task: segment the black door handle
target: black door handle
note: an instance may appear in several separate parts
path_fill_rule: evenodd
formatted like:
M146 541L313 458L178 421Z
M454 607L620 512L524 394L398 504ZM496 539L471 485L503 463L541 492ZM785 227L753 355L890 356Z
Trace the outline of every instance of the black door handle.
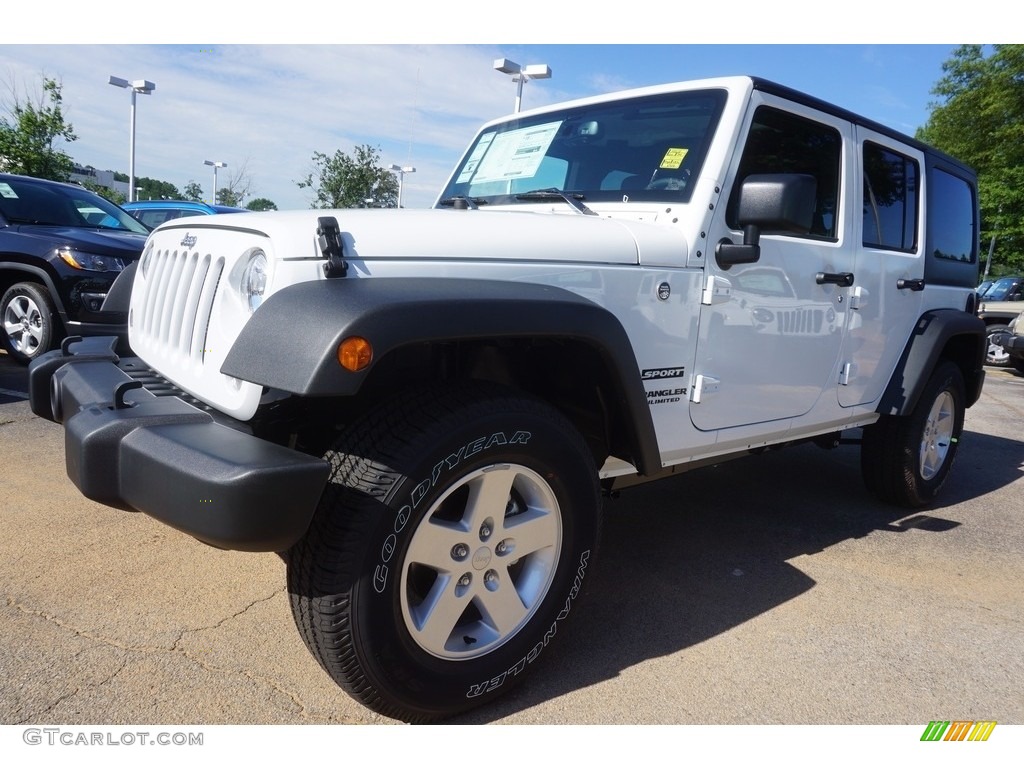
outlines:
M912 291L922 291L925 287L925 281L922 279L899 279L897 282L897 288L900 290L908 289Z
M820 272L816 274L816 283L820 285L827 284L834 284L841 287L848 287L853 285L854 281L854 274L849 272L839 273L830 273Z

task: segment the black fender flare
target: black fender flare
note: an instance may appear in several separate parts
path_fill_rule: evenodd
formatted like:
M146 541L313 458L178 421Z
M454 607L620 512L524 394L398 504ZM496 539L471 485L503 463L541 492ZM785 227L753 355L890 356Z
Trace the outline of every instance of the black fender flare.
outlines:
M30 282L42 282L62 321L66 322L68 318L67 311L61 298L60 293L56 290L56 286L52 275L42 268L20 262L0 262L0 271L5 271L10 273L21 272L32 275L38 279ZM22 281L14 280L12 284Z
M945 356L957 363L964 374L968 408L979 399L984 379L985 325L980 318L967 312L951 309L940 309L926 312L919 319L880 401L878 411L882 415L904 415L913 411L928 380L940 359Z
M101 308L102 311L124 312L126 316L130 309L130 300L135 274L138 267L139 261L135 259L124 268L113 281Z
M439 341L529 338L570 339L592 347L606 367L614 389L611 407L628 416L633 461L643 475L661 469L656 435L634 351L624 327L611 312L581 296L559 287L532 283L466 278L370 278L324 280L291 285L271 295L248 321L226 357L221 370L226 375L303 396L356 395L374 365L355 374L342 368L337 359L338 346L346 337L359 336L371 341L376 361L403 346Z

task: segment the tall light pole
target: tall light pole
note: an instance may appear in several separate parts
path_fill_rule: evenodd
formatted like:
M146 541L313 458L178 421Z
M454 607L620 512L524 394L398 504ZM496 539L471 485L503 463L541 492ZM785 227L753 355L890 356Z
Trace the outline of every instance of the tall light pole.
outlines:
M398 208L402 208L402 200L404 180L404 175L407 173L412 173L416 172L416 168L411 166L400 166L396 164L391 164L388 169L389 170L398 174L399 180L399 185L397 205Z
M213 204L217 205L218 185L217 178L218 168L226 168L226 163L219 161L204 160L204 165L213 166L214 181Z
M503 58L494 61L493 68L500 72L512 75L513 81L517 83L517 92L515 102L514 112L518 113L521 107L523 84L529 80L551 78L551 68L545 64L535 64L523 66L507 59Z
M136 94L149 95L155 90L155 83L142 79L130 81L114 76L109 76L109 84L119 87L130 89L131 97L130 124L130 147L129 170L129 202L136 200L135 189L135 136L136 114Z

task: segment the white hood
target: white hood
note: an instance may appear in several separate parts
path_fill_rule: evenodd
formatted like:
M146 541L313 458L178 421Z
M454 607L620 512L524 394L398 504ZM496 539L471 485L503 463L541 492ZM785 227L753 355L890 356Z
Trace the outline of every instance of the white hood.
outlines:
M211 216L195 219L196 228L221 227L243 228L263 233L273 241L275 254L279 259L322 258L316 245L317 218L328 216L336 218L346 247L345 258L352 260L399 259L471 259L477 261L535 261L586 262L600 264L686 264L687 246L681 231L675 227L626 219L532 211L486 210L445 210L348 209L295 211Z

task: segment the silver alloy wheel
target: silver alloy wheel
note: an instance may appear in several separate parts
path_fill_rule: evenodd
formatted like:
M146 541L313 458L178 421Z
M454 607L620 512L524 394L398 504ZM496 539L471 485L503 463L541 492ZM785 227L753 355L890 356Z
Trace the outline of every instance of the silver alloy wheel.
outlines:
M986 364L1000 366L1005 366L1009 361L1009 356L1005 349L999 344L995 342L996 333L989 332L987 340Z
M28 357L34 355L42 343L43 331L43 320L42 313L39 307L31 297L24 295L16 295L5 308L3 320L5 332L13 348L20 353Z
M925 481L930 480L938 474L946 460L953 436L955 425L955 401L949 391L944 390L938 396L932 406L926 420L920 448L920 474Z
M441 659L464 660L488 654L515 635L536 612L548 591L557 568L563 533L561 515L555 493L541 475L522 465L495 464L462 477L437 500L422 519L410 541L401 573L401 609L407 630L421 649Z

